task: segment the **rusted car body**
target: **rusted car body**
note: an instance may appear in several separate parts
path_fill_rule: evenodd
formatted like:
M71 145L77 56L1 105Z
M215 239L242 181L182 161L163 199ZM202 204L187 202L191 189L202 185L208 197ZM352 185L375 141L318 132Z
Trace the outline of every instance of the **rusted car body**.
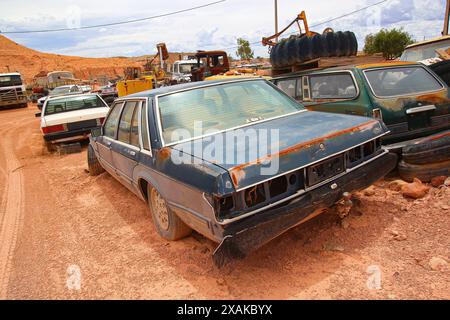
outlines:
M406 62L385 63L331 68L322 70L303 72L274 78L273 82L297 100L301 102L310 110L366 116L383 120L391 132L383 138L383 143L391 149L400 149L416 139L450 129L450 98L449 89L445 83L429 69L421 64ZM407 77L409 82L405 83Z
M115 101L101 131L92 133L88 155L89 169L99 173L97 162L150 206L154 222L160 235L173 241L188 234L184 226L193 229L220 244L213 254L215 265L221 266L235 259L240 259L286 231L324 211L342 199L344 193L364 189L393 169L398 158L381 147L380 139L389 132L381 121L364 117L309 111L264 79L243 79L193 83L161 88L121 98ZM173 130L191 128L185 123L188 116L192 121L201 120L208 126L215 127L216 131L186 139L174 138ZM263 136L250 134L243 139L232 136L240 130L252 130L256 132L277 132L269 142L272 147L275 143L280 147L252 154L252 146L260 144ZM227 142L217 145L214 154L231 154L233 159L214 160L197 150L206 150L212 140ZM126 130L127 123L135 123L136 128L130 128L131 135L135 134L134 144L120 139L120 130ZM276 170L263 173L262 169L276 162L279 164ZM121 121L130 111L134 107L133 120ZM242 107L238 107L239 101L229 102L230 98L244 100ZM169 232L172 225L176 225L180 233ZM178 162L176 155L182 155L188 161ZM168 216L162 219L159 211Z

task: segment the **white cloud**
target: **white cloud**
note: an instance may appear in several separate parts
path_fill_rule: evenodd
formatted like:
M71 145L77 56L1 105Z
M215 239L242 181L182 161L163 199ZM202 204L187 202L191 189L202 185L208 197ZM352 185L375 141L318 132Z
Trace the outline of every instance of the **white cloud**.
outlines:
M273 33L274 28L273 7L273 0L228 0L221 4L181 14L133 24L78 31L23 35L9 35L13 40L38 50L66 54L96 57L151 54L155 52L156 43L165 41L170 51L194 51L198 49L221 49L234 46L238 37L243 37L253 42ZM41 29L67 27L67 21L73 18L67 14L75 5L81 9L80 22L82 26L134 19L168 12L205 4L214 0L183 1L179 0L166 1L160 0L145 1L131 0L96 0L58 1L42 0L33 2L22 0L0 0L2 8L0 15L0 30ZM352 30L357 33L361 46L365 35L382 27L402 26L419 40L439 35L443 24L442 20L444 0L392 0L380 7L382 15L380 25L369 24L370 12L364 12L318 27L316 31L321 32L327 25L339 30ZM358 0L318 0L303 3L304 7L291 0L278 0L280 28L290 21L302 10L306 10L311 25L346 13L378 1L373 0L362 2ZM260 46L254 46L255 54L267 56L267 48ZM230 53L236 51L231 48Z

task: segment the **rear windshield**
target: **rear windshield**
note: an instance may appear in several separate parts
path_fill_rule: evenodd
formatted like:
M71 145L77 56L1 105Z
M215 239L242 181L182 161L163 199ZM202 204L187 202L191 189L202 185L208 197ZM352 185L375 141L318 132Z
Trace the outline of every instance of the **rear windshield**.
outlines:
M14 75L10 76L0 76L0 87L18 86L22 85L22 81L20 76L18 75Z
M78 96L76 97L70 97L64 98L48 101L46 106L44 115L49 115L67 112L79 110L83 109L87 109L101 107L108 107L98 96Z
M366 76L375 95L381 97L400 96L439 90L443 88L439 81L426 70L422 67L418 66L411 67L391 68L366 71Z
M178 130L188 131L190 139L205 134L199 130L194 130L196 126L201 125L202 131L221 131L260 121L290 114L303 109L303 107L264 80L259 80L215 85L210 87L198 88L184 92L169 94L158 99L161 120L162 132L165 143L174 143L182 140Z

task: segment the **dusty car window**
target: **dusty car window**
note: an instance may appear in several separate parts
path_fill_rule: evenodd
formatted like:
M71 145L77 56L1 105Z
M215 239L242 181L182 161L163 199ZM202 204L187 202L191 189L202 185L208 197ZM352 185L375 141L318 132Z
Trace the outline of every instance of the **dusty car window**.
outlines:
M436 50L442 49L447 50L450 46L450 39L447 40L423 45L417 47L413 47L405 50L400 59L402 61L409 61L414 62L428 59L438 57Z
M44 115L49 115L79 110L92 108L107 107L107 105L97 96L93 96L85 95L83 96L76 96L57 99L48 101L46 105Z
M296 80L294 79L290 79L288 80L280 80L277 84L278 87L291 97L295 98L296 96Z
M129 144L130 142L131 124L134 111L135 107L135 103L131 103L127 102L124 108L120 119L118 135L118 140L125 143Z
M190 134L189 138L194 138L202 135L206 131L217 130L221 131L255 122L289 114L301 110L303 106L295 102L285 94L274 88L264 80L259 81L248 81L215 85L210 87L197 88L192 90L172 94L158 98L162 132L165 143L173 143L184 139L180 135L182 129ZM194 125L198 126L201 122L202 132L194 129Z
M370 84L374 94L380 97L398 96L431 91L435 91L443 88L439 81L433 77L430 73L420 66L416 66L412 67L392 68L384 69L380 69L368 71L365 72L367 79Z
M109 115L105 123L104 128L104 135L110 138L115 139L117 126L119 119L121 109L123 105L123 103L119 103L114 106Z
M310 76L310 84L312 96L312 99L346 99L355 98L357 90L356 89L355 84L350 74L346 73L344 74L339 74L317 75Z

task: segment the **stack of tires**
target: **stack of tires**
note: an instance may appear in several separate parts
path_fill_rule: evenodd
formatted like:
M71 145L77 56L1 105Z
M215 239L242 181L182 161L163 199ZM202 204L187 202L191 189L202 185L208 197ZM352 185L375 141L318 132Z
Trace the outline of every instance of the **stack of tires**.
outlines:
M424 182L430 182L433 178L443 176L450 176L450 132L449 132L441 137L434 139L427 139L419 143L404 147L402 153L402 159L399 164L398 169L400 176L406 181L410 182L417 178Z
M353 56L357 54L358 49L358 45L356 37L354 33L349 31L343 32L327 32L323 34L316 34L310 37L304 35L300 36L293 36L287 39L282 40L272 48L270 59L273 67L280 68L292 66L306 61L324 57L336 57Z

